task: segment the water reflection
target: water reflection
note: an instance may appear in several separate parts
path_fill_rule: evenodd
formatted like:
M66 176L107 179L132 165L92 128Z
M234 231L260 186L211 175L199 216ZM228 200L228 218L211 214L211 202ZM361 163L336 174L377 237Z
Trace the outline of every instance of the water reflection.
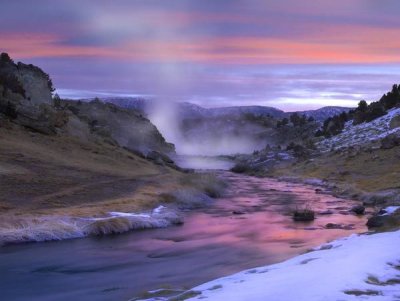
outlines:
M225 172L220 175L232 183L226 196L205 210L187 212L185 225L163 229L141 231L110 237L81 239L69 241L9 246L0 249L0 270L2 277L0 288L4 300L111 300L127 300L146 290L155 289L163 286L182 287L191 287L209 280L249 268L278 262L304 252L310 248L336 238L365 231L365 218L348 214L346 209L352 206L353 202L315 193L314 187L238 175ZM334 214L326 215L317 215L317 219L311 223L296 223L291 220L290 211L306 203L318 212L331 210ZM352 230L334 229L325 229L326 223L335 223L347 225Z

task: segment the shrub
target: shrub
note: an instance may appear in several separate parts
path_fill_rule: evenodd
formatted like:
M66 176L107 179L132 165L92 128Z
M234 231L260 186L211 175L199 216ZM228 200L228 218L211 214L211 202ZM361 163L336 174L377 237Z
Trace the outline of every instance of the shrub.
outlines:
M286 125L288 125L289 121L288 118L283 118L282 120L278 120L276 125L278 128L282 127Z
M183 189L178 189L170 193L161 194L160 196L164 202L172 203L176 205L179 209L193 209L202 208L208 206L212 203L212 198L206 194L196 189L192 188L181 188Z
M286 150L289 151L293 151L295 157L300 158L304 158L310 155L310 152L305 146L292 142L287 146Z
M13 63L13 61L8 54L9 53L1 53L0 56L0 62L3 63Z
M300 115L297 113L292 113L289 118L291 123L296 127L299 126L305 125L307 123L307 119L306 115Z
M235 173L244 173L251 170L251 169L248 164L244 163L245 162L241 162L236 164L229 170Z
M226 183L212 174L208 173L197 173L189 175L185 175L185 177L181 179L181 183L188 187L196 189L199 191L204 192L207 196L215 198L221 196L226 187Z
M293 213L293 220L296 221L313 221L315 218L315 212L309 208L307 206L306 208L300 209L296 209Z

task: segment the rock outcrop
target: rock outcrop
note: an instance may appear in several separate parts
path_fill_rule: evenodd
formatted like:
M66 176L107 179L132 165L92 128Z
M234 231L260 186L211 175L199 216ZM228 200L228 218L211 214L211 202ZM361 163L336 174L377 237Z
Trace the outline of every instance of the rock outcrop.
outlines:
M122 108L110 103L104 103L98 99L89 102L75 101L64 101L61 103L82 121L88 124L92 134L101 137L111 143L117 144L130 150L140 152L145 155L153 151L164 153L174 153L175 149L173 144L167 143L156 127L150 121L135 110Z
M67 121L67 116L65 112L58 111L54 106L52 98L53 86L50 77L38 67L21 63L14 63L7 54L3 53L0 56L0 113L11 119L16 123L36 131L46 134L55 134L58 128L62 127Z
M397 146L400 146L400 135L397 133L392 133L382 139L381 140L381 149L391 149Z
M99 100L88 102L62 101L58 96L53 99L52 94L54 90L52 82L48 74L36 66L16 63L4 52L0 57L0 121L4 120L43 134L52 135L67 135L76 137L84 141L90 140L94 141L98 139L140 153L144 157L153 151L160 153L159 158L164 158L163 163L172 164L165 154L174 153L175 149L173 144L167 143L156 127L139 112L133 109L124 109L108 103L104 103Z
M390 129L395 129L400 127L400 115L397 115L391 119L389 125Z

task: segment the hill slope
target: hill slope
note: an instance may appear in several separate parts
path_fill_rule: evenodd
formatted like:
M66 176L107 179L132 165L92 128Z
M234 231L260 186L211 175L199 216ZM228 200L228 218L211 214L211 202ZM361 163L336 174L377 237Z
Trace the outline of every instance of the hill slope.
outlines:
M167 143L154 125L136 111L122 109L114 105L95 102L82 103L76 102L71 103L51 98L52 87L50 78L39 67L16 64L6 55L2 54L0 68L0 244L10 242L53 240L103 234L119 233L138 228L163 227L182 221L176 208L182 201L189 207L193 201L199 206L203 200L210 200L206 193L216 195L220 186L212 176L183 173L163 152L173 152L173 145ZM185 201L176 197L176 191L181 191L186 197ZM136 151L148 152L146 157ZM156 207L162 204L168 207Z

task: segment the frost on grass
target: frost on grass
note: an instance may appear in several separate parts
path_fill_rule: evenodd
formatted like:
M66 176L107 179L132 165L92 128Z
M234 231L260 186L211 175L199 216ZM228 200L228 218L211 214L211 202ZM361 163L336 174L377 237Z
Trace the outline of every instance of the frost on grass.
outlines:
M400 243L400 231L368 235L355 235L330 243L331 248L318 248L311 252L291 259L281 263L268 266L268 273L261 273L266 267L245 271L209 282L192 289L202 293L189 300L228 300L232 301L255 300L264 300L285 301L292 300L301 301L322 300L326 301L343 300L380 300L385 301L400 300L400 254L398 250ZM211 291L210 287L219 287Z
M25 242L34 241L38 242L42 241L59 240L75 238L79 238L91 235L101 235L121 233L136 229L161 228L169 226L173 224L179 224L183 222L182 217L174 211L163 206L159 206L150 212L142 213L109 212L107 216L101 217L89 217L85 218L77 217L53 216L27 217L16 218L2 223L0 230L0 244Z
M317 144L318 149L324 152L327 152L333 149L337 149L357 145L361 145L367 142L371 141L375 141L384 138L389 135L400 131L400 128L390 129L390 122L394 116L400 116L400 108L396 108L391 110L385 115L370 122L357 125L353 126L351 121L347 122L344 129L342 133L339 134L328 139L323 140Z

